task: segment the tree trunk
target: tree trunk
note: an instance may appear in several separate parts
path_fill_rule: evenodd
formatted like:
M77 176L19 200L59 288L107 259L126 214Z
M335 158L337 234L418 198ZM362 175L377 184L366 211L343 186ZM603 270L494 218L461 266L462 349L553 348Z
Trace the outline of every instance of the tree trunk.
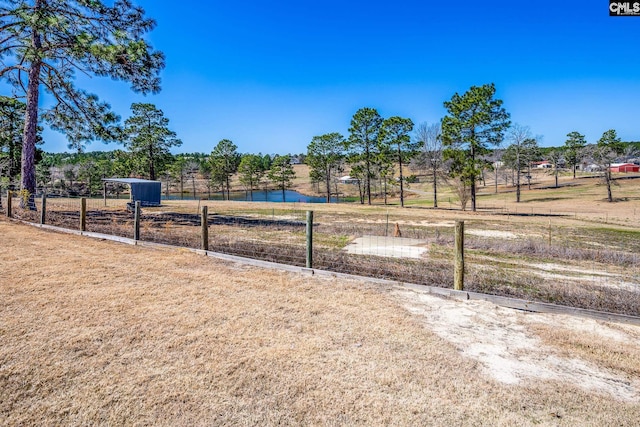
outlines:
M402 159L400 147L398 147L399 170L400 186L400 197L401 207L404 207L404 203L403 182L403 176Z
M327 189L326 202L329 203L330 203L331 186L330 177L330 171L331 171L330 167L327 167L325 175L326 183L326 191Z
M608 202L613 202L612 194L611 189L611 177L610 164L605 171L605 179L607 188L608 198Z
M473 142L470 142L470 152L472 168L473 170L470 182L471 188L471 193L472 211L475 212L476 210L476 180L475 169L476 165L475 160L475 148ZM471 136L470 140L475 142L475 129L472 129Z
M25 202L25 197L21 198L21 207L35 210L34 198L36 189L35 148L37 136L38 118L39 90L39 78L42 63L38 58L31 65L28 76L27 101L23 138L21 169L21 190L28 192L27 206L24 206ZM41 40L40 35L37 30L33 30L32 35L32 45L38 52L41 48ZM40 2L36 2L36 9L40 8Z
M437 191L437 168L434 164L433 171L433 184L434 204L434 208L437 208L438 206Z
M368 199L368 204L371 205L371 187L370 180L371 176L370 167L369 150L367 147L366 154L366 176L365 178L366 192Z
M471 179L471 184L470 182L471 188L470 187L471 192L472 210L474 213L476 210L476 180L474 175Z
M516 202L519 203L521 199L521 193L520 182L521 170L520 166L519 159L518 160L516 178Z
M150 143L149 150L149 174L150 180L154 180L156 179L154 163L153 155L153 149Z
M558 188L558 168L556 163L554 167L555 171L555 188Z
M384 203L386 206L388 202L387 195L388 191L387 190L387 180L385 179L383 184L384 198Z

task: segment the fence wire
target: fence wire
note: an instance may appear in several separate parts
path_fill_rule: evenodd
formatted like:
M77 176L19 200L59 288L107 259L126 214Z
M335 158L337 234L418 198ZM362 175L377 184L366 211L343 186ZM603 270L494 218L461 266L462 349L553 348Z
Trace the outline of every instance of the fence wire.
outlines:
M548 226L530 222L468 220L465 226L466 277L464 286L467 290L640 316L640 241L635 234L602 227L572 227L562 222L562 216L549 218ZM313 268L433 286L453 287L454 224L452 220L423 220L396 210L391 213L315 212L313 224ZM223 253L299 266L306 265L306 207L291 203L279 208L257 206L252 209L234 209L231 203L193 202L184 205L168 203L158 208L142 208L140 231L141 240L194 248L201 248L201 208L208 205L209 250ZM127 207L128 199L86 199L86 231L133 238L134 212ZM47 197L45 223L72 229L80 228L80 198ZM13 200L13 217L32 222L41 222L42 198L36 197L35 210L22 207L18 198ZM0 209L6 209L6 195Z

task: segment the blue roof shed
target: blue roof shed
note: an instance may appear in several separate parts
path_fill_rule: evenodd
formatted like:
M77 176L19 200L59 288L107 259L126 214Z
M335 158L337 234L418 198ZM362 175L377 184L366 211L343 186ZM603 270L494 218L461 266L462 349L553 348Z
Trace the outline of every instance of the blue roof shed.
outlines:
M161 196L161 183L162 182L135 178L105 178L103 182L112 182L126 184L130 186L131 190L131 202L141 201L141 206L160 206Z

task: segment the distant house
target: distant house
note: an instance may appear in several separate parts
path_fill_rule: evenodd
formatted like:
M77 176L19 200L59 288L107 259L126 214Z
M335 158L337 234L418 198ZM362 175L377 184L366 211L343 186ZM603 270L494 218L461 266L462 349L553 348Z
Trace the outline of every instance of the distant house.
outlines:
M598 172L603 171L603 167L601 165L593 164L589 164L585 166L584 165L583 170L586 172Z
M617 173L640 172L640 165L638 165L631 163L613 163L615 164L611 164L610 169L611 172Z
M533 164L535 168L542 169L548 169L552 168L552 164L548 161L540 161L538 162L534 162Z
M348 176L344 176L338 179L338 182L341 184L358 184L359 180L356 178L351 177L347 175Z

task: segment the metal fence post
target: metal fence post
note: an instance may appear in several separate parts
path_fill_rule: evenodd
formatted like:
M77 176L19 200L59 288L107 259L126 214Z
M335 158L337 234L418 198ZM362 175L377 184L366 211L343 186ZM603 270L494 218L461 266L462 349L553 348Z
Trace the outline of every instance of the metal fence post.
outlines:
M86 198L82 197L84 198L81 198L80 221L80 231L86 231Z
M455 253L454 276L454 289L463 291L464 287L464 221L456 221L455 226Z
M307 211L306 214L306 268L313 268L313 211Z
M140 224L141 208L140 201L136 201L135 203L134 224L134 240L138 241L139 239L140 241Z
M10 218L12 217L12 192L13 191L9 190L7 192L7 217Z
M45 224L46 220L46 194L43 192L42 196L41 207L40 224Z
M201 218L202 236L202 243L201 245L203 250L207 251L209 250L208 235L208 207L203 205L202 210Z

